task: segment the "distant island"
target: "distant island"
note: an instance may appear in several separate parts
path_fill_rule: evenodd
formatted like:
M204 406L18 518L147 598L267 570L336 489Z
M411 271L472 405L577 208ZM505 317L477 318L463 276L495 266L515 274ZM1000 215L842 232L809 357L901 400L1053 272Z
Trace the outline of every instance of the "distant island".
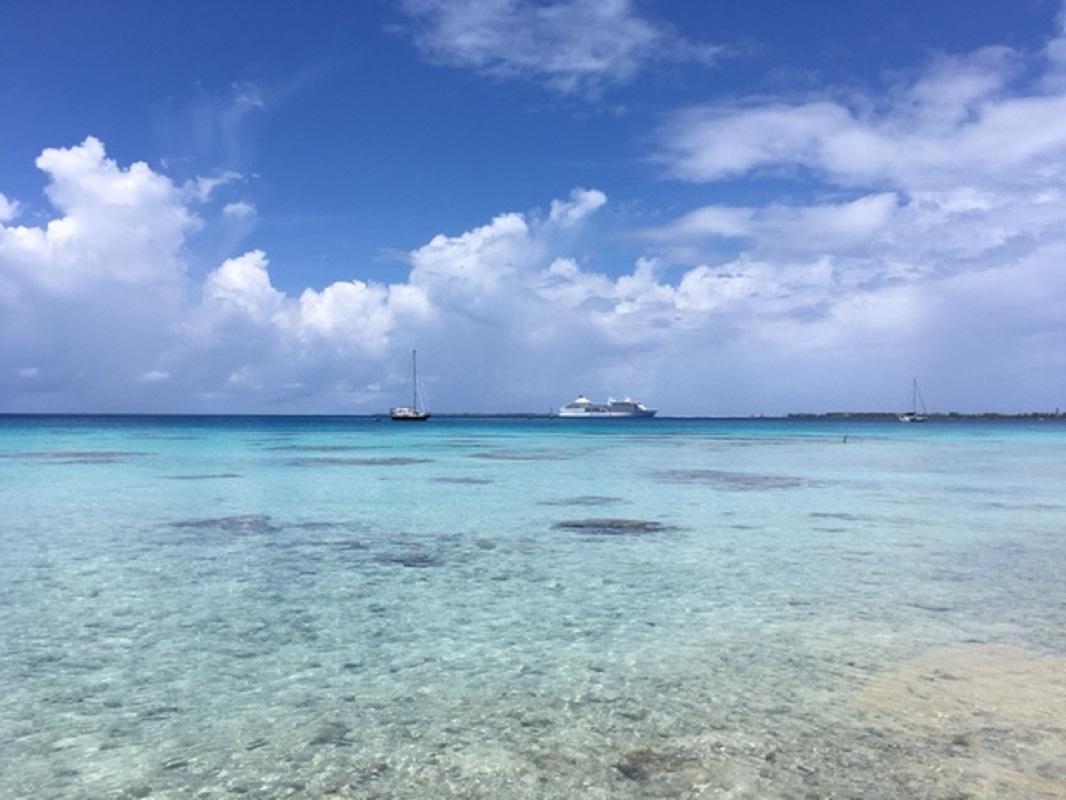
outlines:
M991 419L1014 420L1024 419L1047 420L1059 420L1066 419L1066 412L1056 409L1052 411L1034 411L1014 413L990 412L930 412L925 415L929 420L987 420ZM861 419L889 421L898 419L898 412L866 411L834 411L832 412L803 412L786 414L785 419Z

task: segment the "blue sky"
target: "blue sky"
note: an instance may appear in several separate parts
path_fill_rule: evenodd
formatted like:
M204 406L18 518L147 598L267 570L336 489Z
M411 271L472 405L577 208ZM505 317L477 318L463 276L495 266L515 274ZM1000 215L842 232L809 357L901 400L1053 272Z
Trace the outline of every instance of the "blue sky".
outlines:
M635 395L671 414L737 414L901 406L916 375L934 408L1014 410L1066 406L1066 284L1060 266L1066 243L1066 38L1058 2L649 3L407 0L393 3L10 2L0 36L8 76L0 90L0 410L375 412L403 399L407 351L418 346L437 410L543 410L577 393Z

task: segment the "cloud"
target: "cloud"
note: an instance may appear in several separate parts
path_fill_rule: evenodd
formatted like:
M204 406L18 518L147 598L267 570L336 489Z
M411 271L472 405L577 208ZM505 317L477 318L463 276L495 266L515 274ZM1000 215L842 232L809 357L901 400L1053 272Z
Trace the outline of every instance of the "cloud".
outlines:
M36 162L48 180L46 192L57 213L41 226L0 225L0 371L26 378L48 374L48 393L33 388L31 411L50 401L50 408L123 410L131 403L157 402L179 410L197 401L257 405L302 392L313 397L344 391L350 374L380 378L380 362L400 328L433 318L423 289L406 283L385 285L351 279L290 296L272 286L267 256L257 249L226 260L200 282L190 278L186 257L188 239L205 225L193 209L206 195L178 184L140 162L123 167L107 156L101 141L91 137L71 148L46 148ZM0 381L0 407L20 407L21 386ZM155 399L143 393L165 382L168 390Z
M285 303L284 295L272 286L267 269L268 262L264 252L256 250L228 260L206 277L203 292L205 303L215 306L223 312L244 316L258 323L267 323L280 313Z
M839 251L848 247L867 246L872 238L885 229L899 209L900 197L894 191L865 195L846 202L802 206L774 204L760 208L750 207L706 206L691 211L665 225L644 231L644 236L654 241L679 242L710 239L715 237L759 240L765 246L786 246L790 248L804 248L809 242L816 249Z
M728 104L698 106L676 113L660 131L661 147L656 157L672 176L691 182L715 181L761 170L811 170L829 181L844 186L875 186L916 189L944 189L975 180L1013 184L1042 183L1050 177L1061 178L1061 164L1066 151L1066 95L1059 92L1033 91L1017 95L1008 90L1018 72L1021 55L1004 47L989 47L969 55L940 59L913 83L893 89L887 97L859 97L847 103L830 97L801 101L748 99Z
M867 395L859 380L882 386L890 376L902 386L906 373L933 373L946 387L942 401L964 407L1058 405L1065 386L1058 374L1066 331L1061 322L1066 290L1056 265L1066 246L1066 82L1060 79L1062 38L1056 38L1038 54L991 46L968 54L939 58L881 94L826 90L822 97L743 98L680 110L661 128L656 158L670 175L699 185L769 175L794 182L795 195L815 198L755 206L704 205L641 233L674 258L705 260L681 276L675 300L684 308L735 320L722 351L738 349L795 388L831 371L833 383L847 382L853 408Z
M0 227L0 259L6 267L5 274L19 283L49 291L70 291L89 283L105 280L133 285L179 281L185 269L177 253L186 236L199 227L199 218L185 205L182 191L168 178L152 171L143 161L123 169L106 157L102 143L91 136L72 148L51 148L44 150L35 163L50 178L45 192L60 215L44 227L26 226Z
M8 410L381 411L405 395L409 349L416 346L438 410L543 410L579 390L598 395L629 393L676 413L751 413L803 409L904 407L911 375L918 375L934 408L1020 408L1061 404L1066 346L1066 155L1052 125L997 149L996 131L1025 127L1013 116L1033 111L1032 125L1064 99L1051 88L1049 58L993 48L936 62L885 92L848 103L835 98L750 100L682 112L664 130L660 155L669 171L698 183L768 171L817 173L786 200L757 204L704 203L629 238L645 251L626 265L595 251L587 228L608 198L596 188L577 188L539 214L505 211L467 230L440 233L406 254L409 272L388 284L359 277L291 291L283 289L302 263L272 264L264 250L237 251L199 279L186 262L190 238L207 225L232 225L232 212L201 219L203 195L140 163L119 166L93 137L74 147L46 149L38 160L55 214L38 226L0 223L0 377L0 408ZM983 161L967 151L972 137L990 150ZM1038 58L1046 70L1018 88ZM854 159L868 144L870 159Z
M568 227L577 224L606 203L606 195L597 189L589 190L581 188L575 188L571 193L569 201L553 200L550 206L549 221L561 227Z
M0 192L0 222L6 222L15 219L20 212L20 203L10 199Z
M218 188L242 179L242 174L231 170L212 176L202 176L191 179L184 184L183 189L189 196L201 202L208 201Z
M539 81L560 94L595 94L608 85L626 82L653 60L681 60L711 63L720 49L713 46L691 42L666 25L641 17L628 0L568 0L543 4L529 0L404 0L402 7L413 21L415 42L422 54L433 62L472 69L497 78L522 78Z
M223 208L222 212L224 216L234 219L249 219L255 217L256 213L256 209L254 205L245 201L236 201L226 204Z

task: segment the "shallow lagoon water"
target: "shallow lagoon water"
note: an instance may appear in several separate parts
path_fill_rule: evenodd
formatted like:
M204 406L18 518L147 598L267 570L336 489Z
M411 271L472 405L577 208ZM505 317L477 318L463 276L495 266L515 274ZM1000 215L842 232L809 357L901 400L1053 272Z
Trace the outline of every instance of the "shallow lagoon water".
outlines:
M1065 797L1066 789L1066 599L1060 581L1066 558L1066 426L1048 422L930 422L923 426L841 421L699 421L435 420L416 427L360 418L0 418L0 749L0 797L885 797Z

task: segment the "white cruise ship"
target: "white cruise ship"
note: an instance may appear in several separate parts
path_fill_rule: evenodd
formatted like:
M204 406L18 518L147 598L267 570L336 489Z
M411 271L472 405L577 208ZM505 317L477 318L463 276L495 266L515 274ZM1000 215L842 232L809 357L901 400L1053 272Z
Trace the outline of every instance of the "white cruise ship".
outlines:
M656 409L649 409L641 403L628 398L617 400L613 398L609 398L606 403L597 403L589 400L585 395L581 394L577 398L562 406L557 413L557 417L568 418L650 418L656 414Z

